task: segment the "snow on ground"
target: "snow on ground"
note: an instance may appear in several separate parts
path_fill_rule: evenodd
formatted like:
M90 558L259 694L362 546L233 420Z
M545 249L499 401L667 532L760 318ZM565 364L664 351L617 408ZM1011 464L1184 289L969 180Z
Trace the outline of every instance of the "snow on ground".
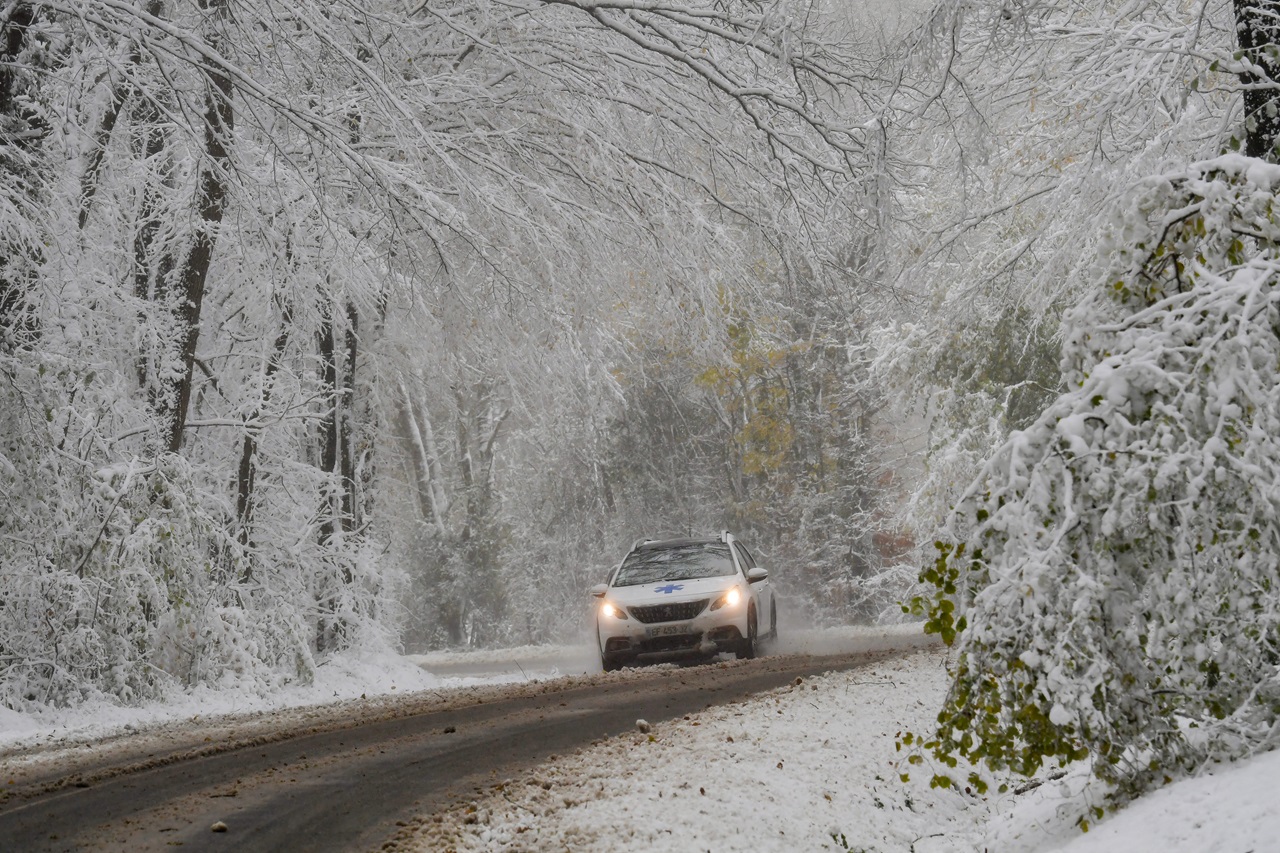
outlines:
M492 684L539 680L600 671L599 659L594 649L585 642L575 645L534 645L503 649L452 651L438 651L425 654L407 656L410 661L439 677L449 685L480 683Z
M900 731L926 732L947 689L944 652L930 650L863 669L806 680L743 703L720 707L664 723L637 722L637 730L551 761L521 778L499 783L486 795L443 814L417 820L394 841L394 850L523 851L580 850L691 852L827 850L887 853L1049 853L1242 853L1280 850L1280 816L1274 808L1274 792L1280 780L1280 752L1169 786L1082 832L1076 821L1102 800L1097 783L1081 768L1037 787L1009 778L1010 793L981 795L929 787L932 770L908 766L894 746Z
M923 730L936 713L945 678L942 654L932 652L801 682L744 703L718 707L674 721L639 725L641 729L544 765L525 778L504 783L485 798L418 825L409 850L546 850L672 851L913 850L919 853L975 850L983 810L979 799L952 791L930 790L925 774L905 785L899 781L894 735L908 729Z
M292 708L304 708L367 696L392 695L447 686L446 682L400 655L389 653L378 655L346 655L318 668L314 682L264 690L253 686L219 690L203 687L186 692L176 691L164 700L128 707L107 699L91 701L72 708L51 708L38 713L17 713L0 705L0 758L5 750L25 746L84 742L136 732L169 723L209 719L217 716L261 714Z
M929 788L929 766L908 767L894 745L900 731L927 732L946 689L945 655L935 648L859 670L813 678L744 702L641 728L549 762L454 810L413 822L392 845L398 849L480 851L604 850L613 851L717 851L863 850L867 853L998 853L1241 853L1280 850L1280 811L1274 808L1274 792L1280 784L1280 751L1167 786L1081 833L1075 822L1102 799L1097 784L1080 769L1019 794L979 794ZM198 691L135 709L102 702L37 714L20 714L0 708L0 758L8 767L52 765L69 754L191 733L204 726L287 726L327 713L394 705L397 697L421 690L442 698L492 690L513 681L530 682L566 675L588 682L600 668L589 645L468 653L348 657L321 668L314 683L269 691ZM775 652L820 653L887 648L919 630L897 626L785 632Z
M422 690L445 691L469 687L538 681L570 675L584 675L601 671L597 654L587 641L574 645L527 646L514 649L434 652L426 655L360 654L343 655L319 667L312 683L266 688L254 685L216 690L204 686L188 692L176 691L163 700L129 707L109 699L93 700L72 708L52 708L36 713L19 713L0 706L0 757L11 749L64 742L80 743L138 732L159 726L227 716L261 715L289 709L299 709L376 696L389 697ZM847 627L816 631L791 631L775 649L779 653L801 652L815 654L884 648L906 633L919 633L915 629L892 626L885 628Z
M1208 775L1184 780L1147 795L1117 815L1093 828L1087 835L1077 835L1059 849L1065 853L1167 853L1199 853L1206 850L1216 853L1263 853L1280 849L1280 811L1276 807L1276 793L1280 778L1280 752L1271 752L1231 766L1217 768Z

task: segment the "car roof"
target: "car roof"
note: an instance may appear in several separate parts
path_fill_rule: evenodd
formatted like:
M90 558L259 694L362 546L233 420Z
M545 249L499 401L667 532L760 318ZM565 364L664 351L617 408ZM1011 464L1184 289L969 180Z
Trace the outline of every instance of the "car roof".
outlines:
M650 540L638 544L633 550L638 551L660 550L664 549L709 544L724 544L719 538L675 538L663 540Z

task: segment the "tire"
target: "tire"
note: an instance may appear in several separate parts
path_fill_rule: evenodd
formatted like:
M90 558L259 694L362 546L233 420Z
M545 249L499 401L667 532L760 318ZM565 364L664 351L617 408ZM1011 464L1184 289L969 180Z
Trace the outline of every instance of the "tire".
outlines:
M597 629L597 648L600 649L600 659L603 672L610 672L619 670L623 667L621 661L613 655L606 654L603 649L599 632Z
M758 645L758 630L756 613L754 605L748 610L748 624L747 637L741 641L737 653L737 659L753 659L757 657Z

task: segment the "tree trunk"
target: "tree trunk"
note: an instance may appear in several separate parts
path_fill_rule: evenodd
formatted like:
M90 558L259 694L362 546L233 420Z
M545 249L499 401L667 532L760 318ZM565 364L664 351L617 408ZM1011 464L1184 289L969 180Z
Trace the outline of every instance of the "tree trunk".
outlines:
M420 519L425 520L434 520L434 514L430 492L430 477L420 431L413 414L407 390L401 381L400 386L400 405L398 409L400 424L400 437L408 443L410 463L412 470L413 491Z
M326 391L329 408L321 424L320 446L321 456L321 471L325 473L329 482L325 487L320 534L322 545L331 542L340 528L339 517L340 497L334 493L333 478L338 469L342 399L339 386L338 369L333 312L331 306L327 304L322 307L321 327L318 333L318 349L321 362L322 375L321 380Z
M20 112L16 107L16 95L21 87L17 60L25 48L27 31L34 21L35 14L33 4L19 2L10 6L0 19L0 35L3 39L3 52L0 64L0 116L7 121L14 118L21 118ZM6 136L13 131L6 126ZM12 144L6 137L4 144Z
M272 380L280 368L292 328L292 313L288 304L281 304L280 328L264 371L260 401L251 413L242 442L241 455L237 475L237 539L242 547L252 548L252 529L257 466L258 431L253 422L258 419L270 398ZM243 579L249 580L249 569Z
M340 444L341 488L341 523L345 533L351 533L359 529L363 522L360 484L357 477L357 446L360 433L357 407L361 401L357 396L356 371L359 348L359 315L353 304L346 305L347 324L345 332L345 368L342 373L343 386L341 395L345 405L341 407L339 423L342 437Z
M36 20L35 5L18 1L0 11L0 170L8 173L30 202L35 203L42 183L38 167L38 156L48 129L43 119L23 104L22 96L29 85L21 73L25 61L22 56L28 48L28 29ZM35 269L42 259L37 241L18 240L11 244L0 244L8 262L0 276L0 351L11 351L31 344L38 335L38 326L28 301Z
M150 304L159 306L163 313L168 314L168 290L173 271L172 254L162 246L160 257L152 262L162 224L157 209L159 190L149 183L144 188L137 229L133 241L134 263L134 293L139 305ZM153 412L159 412L163 407L160 387L149 384L154 375L163 374L164 349L167 342L153 340L143 347L137 358L137 370L139 385L146 393ZM163 131L157 126L158 115L148 100L144 105L142 119L146 127L143 134L141 156L148 161L163 153L165 138ZM139 322L146 328L152 321L150 315L140 309ZM162 177L160 182L165 183L168 178ZM82 207L82 214L87 213L87 208Z
M132 89L126 75L113 90L111 100L100 122L86 169L82 177L78 217L78 227L83 230L88 223L105 155L119 117ZM125 66L126 70L139 65L142 60L141 47L135 42ZM144 8L149 15L159 17L163 12L161 0L148 0Z
M326 475L321 511L322 518L319 532L321 545L341 547L346 534L356 531L354 485L354 458L352 454L352 380L358 349L356 330L350 326L356 319L354 309L349 306L343 313L349 326L340 334L335 309L326 292L318 341L323 374L322 380L330 406L321 424L321 469ZM336 615L338 604L337 590L332 588L322 594L320 603L322 614L316 636L317 651L341 648L346 630L345 619ZM350 585L354 579L349 561L338 559L341 566L340 584Z
M421 419L407 388L402 381L400 388L412 459L418 482L417 494L422 515L433 523L442 542L447 539L447 530L444 519L444 513L447 509L444 505L442 486L439 482L438 454L434 446L434 435L428 418L423 414Z
M337 478L337 494L328 494L326 518L322 528L322 537L331 538L336 532L355 533L363 529L372 498L373 458L373 434L376 430L375 415L370 393L361 393L357 381L357 369L360 353L360 314L354 302L346 301L344 313L346 320L343 336L344 350L338 351L338 339L331 305L326 308L320 338L320 351L325 373L324 381L333 401L331 412L323 424L322 451L322 470L330 476L330 482ZM349 143L359 145L363 118L359 110L353 108L347 115ZM357 46L356 54L358 61L367 62L371 55L364 44ZM383 318L375 314L376 325L380 327Z
M167 450L175 453L181 450L191 393L200 318L207 278L222 217L227 189L225 174L229 161L228 143L234 128L231 81L223 71L213 68L207 70L206 110L204 116L206 161L201 165L200 186L200 223L191 249L177 277L178 288L175 315L178 324L180 371L169 381L164 398L167 409L160 412L165 429ZM202 0L199 6L215 20L225 13L225 0ZM209 34L208 42L215 50L220 47L221 39L215 30Z
M1246 141L1245 152L1250 156L1276 161L1276 145L1280 138L1280 14L1280 0L1233 0L1240 53L1253 69L1240 74L1243 91Z

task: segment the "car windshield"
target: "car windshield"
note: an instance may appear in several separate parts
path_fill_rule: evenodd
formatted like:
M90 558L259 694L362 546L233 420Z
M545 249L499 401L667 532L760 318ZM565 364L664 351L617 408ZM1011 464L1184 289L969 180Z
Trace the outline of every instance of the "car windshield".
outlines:
M629 555L619 570L613 586L632 586L670 580L685 580L733 575L735 570L728 546L720 543L696 543L670 547L639 550Z

